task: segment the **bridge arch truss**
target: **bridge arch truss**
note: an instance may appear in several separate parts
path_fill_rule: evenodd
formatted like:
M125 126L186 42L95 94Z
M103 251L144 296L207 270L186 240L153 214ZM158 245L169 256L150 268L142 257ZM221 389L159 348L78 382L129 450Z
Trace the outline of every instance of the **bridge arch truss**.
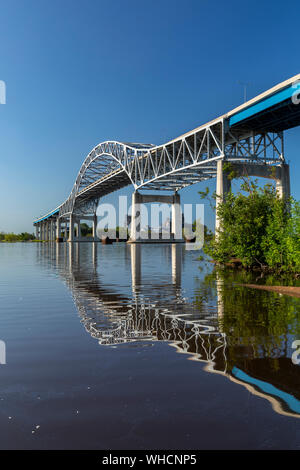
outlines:
M284 161L282 132L276 133L248 132L229 129L226 125L226 120L220 119L160 146L154 146L150 144L140 144L109 141L101 143L92 149L82 164L69 197L59 208L59 217L68 216L73 213L77 214L92 213L96 210L99 198L114 191L131 184L136 189L177 191L192 184L215 177L217 173L217 161L222 159L233 162L246 163L253 163L265 165L279 164Z

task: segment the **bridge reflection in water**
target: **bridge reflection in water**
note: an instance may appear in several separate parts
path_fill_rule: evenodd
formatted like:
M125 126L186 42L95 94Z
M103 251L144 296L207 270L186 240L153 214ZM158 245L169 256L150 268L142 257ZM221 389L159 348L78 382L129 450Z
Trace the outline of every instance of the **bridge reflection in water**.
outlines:
M237 285L233 287L234 279L223 278L220 274L207 274L192 296L187 297L181 285L182 268L186 254L184 247L178 244L168 245L161 248L162 258L156 271L161 271L161 266L170 266L170 274L162 279L156 276L143 280L142 260L145 247L137 244L119 246L120 254L125 257L125 265L131 268L123 274L116 266L115 278L122 279L131 272L131 281L119 282L108 285L103 279L105 273L101 271L101 258L98 250L115 249L94 243L82 244L53 244L41 245L38 253L41 262L51 262L69 288L86 331L103 346L117 346L125 343L140 342L167 341L178 353L187 354L188 359L204 363L204 371L221 374L244 386L253 393L269 400L277 413L300 418L300 366L292 363L292 341L300 337L299 319L300 315L299 300L269 292L251 290ZM131 283L131 293L123 287Z

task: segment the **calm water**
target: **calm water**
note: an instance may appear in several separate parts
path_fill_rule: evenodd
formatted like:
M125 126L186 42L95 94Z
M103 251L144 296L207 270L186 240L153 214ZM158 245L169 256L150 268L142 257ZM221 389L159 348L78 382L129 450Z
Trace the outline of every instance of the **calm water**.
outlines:
M0 365L0 448L5 449L17 448L36 449L204 449L227 448L300 449L300 366L292 363L292 342L300 337L300 300L270 292L241 287L237 283L254 280L213 274L211 263L197 261L198 252L185 250L185 246L167 245L104 245L91 243L49 244L0 244L0 339L6 343L6 365Z

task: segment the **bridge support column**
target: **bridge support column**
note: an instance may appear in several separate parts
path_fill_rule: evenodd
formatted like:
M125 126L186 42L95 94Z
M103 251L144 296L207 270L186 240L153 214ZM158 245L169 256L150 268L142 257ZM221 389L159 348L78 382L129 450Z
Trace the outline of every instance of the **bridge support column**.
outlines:
M54 240L54 222L51 218L49 223L50 227L50 241L53 242Z
M56 222L54 218L52 221L52 231L51 229L52 235L52 241L55 241L56 237Z
M58 217L57 216L56 223L56 241L60 241L59 240L61 237L61 219Z
M44 236L45 234L44 238L46 242L47 241L49 240L49 222L47 221L45 221L45 231Z
M74 240L74 217L71 213L69 220L69 233L68 242L73 242Z
M281 198L286 197L284 198L289 198L290 196L290 178L289 165L288 165L284 163L279 167L280 169L280 176L276 181L276 187L277 193Z
M272 179L276 181L276 188L277 192L280 197L290 197L290 183L289 164L283 163L277 166L273 166L251 163L232 163L231 166L237 176L237 177L246 176L246 177L253 176L265 178Z
M217 170L216 193L216 212L215 227L216 235L218 230L220 230L220 219L218 215L218 208L221 203L225 200L226 194L230 191L231 187L231 183L223 169L224 160L222 159L217 161Z
M136 191L132 194L132 204L131 225L131 235L130 237L133 242L137 241L140 239L141 217L141 210L140 205L142 201L142 195Z
M182 214L180 202L180 195L176 192L173 197L172 210L172 222L171 229L172 235L174 240L182 240Z
M92 226L92 236L94 241L97 241L97 216L96 213L93 217Z
M171 205L171 216L172 220L171 227L172 236L163 237L163 241L167 241L169 242L173 240L183 242L182 231L182 214L180 202L180 196L177 192L173 195L147 194L141 194L136 191L132 195L132 205L131 209L132 213L131 218L131 229L130 242L144 242L144 237L141 241L141 204L159 202L165 204ZM152 241L160 239L157 237L153 237ZM152 209L151 214L152 216Z
M57 219L54 219L53 222L53 231L52 229L53 237L53 241L56 241L56 231L57 223Z
M279 196L281 197L290 198L290 183L289 164L283 163L277 166L272 166L253 163L231 163L231 167L237 177L246 177L253 176L276 180L276 189ZM219 160L217 163L217 182L216 193L218 197L216 203L216 234L220 227L220 221L217 213L218 205L223 201L226 196L226 194L230 189L230 181L224 173L223 170L223 160Z

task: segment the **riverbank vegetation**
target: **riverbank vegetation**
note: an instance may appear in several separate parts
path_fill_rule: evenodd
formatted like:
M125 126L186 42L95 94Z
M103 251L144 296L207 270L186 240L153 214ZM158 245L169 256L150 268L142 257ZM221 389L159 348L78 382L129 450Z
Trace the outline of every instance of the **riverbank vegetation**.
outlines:
M241 190L235 194L231 191L227 195L225 201L218 204L217 211L220 221L220 229L214 236L207 240L203 250L211 256L214 261L224 265L233 261L242 267L248 269L256 269L280 273L285 272L300 273L300 203L293 198L281 199L278 195L274 186L270 184L260 187L256 181L244 178L241 186ZM200 193L202 198L209 197L208 190ZM216 200L218 196L214 194L210 199ZM229 174L233 180L234 175L230 174L230 168L228 168Z
M0 232L0 242L22 242L33 241L36 239L35 235L27 232L23 232L19 234L16 234L12 232L8 233Z

